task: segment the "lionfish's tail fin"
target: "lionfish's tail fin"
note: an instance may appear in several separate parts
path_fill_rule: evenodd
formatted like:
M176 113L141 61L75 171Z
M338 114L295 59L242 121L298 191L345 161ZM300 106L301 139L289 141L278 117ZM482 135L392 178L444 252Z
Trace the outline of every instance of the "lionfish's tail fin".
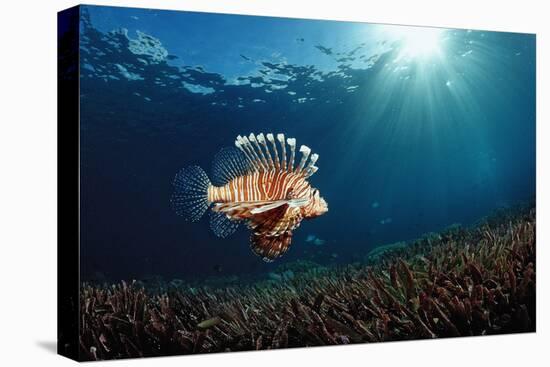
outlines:
M291 244L292 236L292 232L287 232L277 236L270 236L253 233L250 240L250 246L253 252L267 262L272 262L279 257L286 253Z
M251 133L248 137L244 137L238 136L235 142L236 147L244 154L249 161L252 168L255 172L273 170L286 170L290 172L300 173L306 177L313 175L319 169L315 165L320 155L316 154L311 154L311 149L304 145L300 146L299 152L303 154L299 163L295 167L296 149L296 138L287 138L281 133L277 134L277 140L281 147L281 156L280 158L275 140L275 136L271 133L265 135L262 133L255 135ZM287 162L287 151L286 147L287 143L290 149L290 157ZM268 145L267 141L271 142Z
M174 191L171 198L171 205L177 214L184 217L188 220L194 222L198 221L203 215L208 208L209 204L208 199L208 189L211 185L210 181L203 169L197 166L190 166L179 171L176 176L173 183L174 187Z

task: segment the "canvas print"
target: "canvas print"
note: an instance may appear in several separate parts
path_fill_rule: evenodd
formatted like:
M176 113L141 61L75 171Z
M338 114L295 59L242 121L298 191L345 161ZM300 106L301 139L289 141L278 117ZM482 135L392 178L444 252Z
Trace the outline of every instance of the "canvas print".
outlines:
M73 145L59 158L76 169L73 181L75 210L67 223L75 232L74 241L62 241L67 230L60 226L60 256L74 256L59 266L74 269L77 278L60 274L60 289L74 289L74 296L61 300L60 352L82 361L305 347L534 332L536 323L535 158L535 35L491 31L96 6L85 5L59 13L59 129L74 131Z

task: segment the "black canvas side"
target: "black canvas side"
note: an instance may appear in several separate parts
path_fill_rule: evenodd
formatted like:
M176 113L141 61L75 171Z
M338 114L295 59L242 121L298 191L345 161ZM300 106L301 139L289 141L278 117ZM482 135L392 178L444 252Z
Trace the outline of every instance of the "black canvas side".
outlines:
M57 133L58 141L58 228L58 284L58 316L58 353L72 359L79 360L79 343L78 320L79 300L78 296L79 288L79 55L79 18L80 8L77 6L58 13L58 92L57 99L58 121Z

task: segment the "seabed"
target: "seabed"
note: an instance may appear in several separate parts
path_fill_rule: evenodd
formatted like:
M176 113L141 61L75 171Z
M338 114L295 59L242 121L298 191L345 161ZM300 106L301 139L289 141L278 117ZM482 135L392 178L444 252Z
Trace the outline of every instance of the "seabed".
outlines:
M82 360L95 360L299 347L528 332L535 332L536 263L535 210L532 206L499 211L470 228L455 227L438 234L433 233L411 242L377 251L365 257L365 261L344 266L322 267L303 261L289 266L286 275L251 284L220 287L172 284L159 292L144 288L140 282L122 282L112 285L82 285L80 300L80 351Z

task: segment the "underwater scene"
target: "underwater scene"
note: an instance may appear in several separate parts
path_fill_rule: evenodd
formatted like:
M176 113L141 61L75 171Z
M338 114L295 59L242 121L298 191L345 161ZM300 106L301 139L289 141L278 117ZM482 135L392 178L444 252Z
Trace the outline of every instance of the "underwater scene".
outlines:
M535 191L536 187L535 35L502 32L95 6L80 6L79 31L80 124L80 355L83 360L95 360L499 334L536 331Z

